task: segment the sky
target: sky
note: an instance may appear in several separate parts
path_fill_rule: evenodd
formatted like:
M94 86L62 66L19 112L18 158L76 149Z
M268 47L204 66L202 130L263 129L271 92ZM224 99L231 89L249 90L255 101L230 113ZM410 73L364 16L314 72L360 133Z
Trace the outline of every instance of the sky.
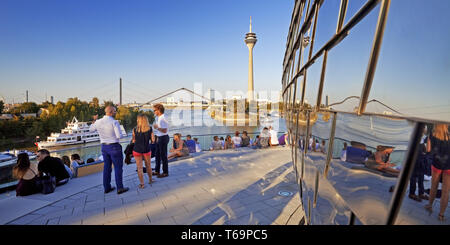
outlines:
M202 83L205 94L209 87L224 94L228 91L247 91L248 61L248 50L244 42L245 35L248 31L250 15L258 41L253 51L255 91L279 91L281 87L282 65L286 46L286 42L294 1L290 0L154 0L140 1L98 0L94 1L80 0L53 1L47 0L1 0L0 8L0 99L4 98L7 103L25 101L25 90L29 91L29 99L39 103L53 95L57 101L73 97L88 100L95 96L103 100L111 99L117 103L119 99L119 77L123 79L123 102L144 102L181 87L193 89L195 83ZM450 29L450 1L444 0L397 0L392 1L380 56L370 98L380 100L403 113L450 121ZM351 95L360 96L373 38L379 6L365 20L355 27L343 42L330 51L327 67L324 94L329 95L329 103L338 102ZM314 52L334 35L340 0L325 1L319 13L318 26ZM307 101L315 101L320 73L321 63L321 58L308 72L306 95ZM359 10L365 1L353 0L349 2L346 22ZM358 103L351 101L343 107L352 108ZM374 105L368 109L384 110Z

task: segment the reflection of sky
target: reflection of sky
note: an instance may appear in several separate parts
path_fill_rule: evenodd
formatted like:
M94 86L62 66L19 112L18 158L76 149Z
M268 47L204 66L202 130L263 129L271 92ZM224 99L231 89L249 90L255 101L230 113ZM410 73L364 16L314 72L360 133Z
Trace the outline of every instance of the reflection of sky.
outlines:
M190 87L195 82L204 82L204 89L211 87L222 92L229 90L247 90L247 50L243 41L244 35L248 30L248 16L253 15L253 29L259 38L254 50L255 89L280 90L281 68L293 5L292 1L249 0L245 1L135 1L131 4L120 1L38 1L6 0L0 2L0 53L0 70L2 91L0 95L10 101L23 101L25 90L30 90L30 100L41 102L46 94L55 96L56 101L76 96L85 100L98 95L100 100L107 99L118 101L117 77L124 76L124 102L143 101L181 86ZM450 32L448 17L450 2L446 0L435 0L427 1L411 0L409 1L392 1L378 67L373 86L371 97L380 100L404 113L422 112L422 116L450 120L449 47ZM329 95L331 104L350 95L360 95L372 42L379 6L367 18L352 30L350 35L338 46L330 52L324 93ZM315 48L316 51L334 34L340 1L326 1L320 11ZM321 63L321 59L308 71L307 101L315 101ZM350 0L346 21L359 10L365 0ZM383 111L383 107L372 105L369 109ZM351 109L358 103L354 101L345 106Z
M410 1L392 1L380 56L379 63L369 99L377 99L406 114L417 114L422 117L450 120L450 85L449 81L450 73L450 59L448 55L450 51L448 44L450 40L449 18L450 2L442 0L425 1L414 0ZM377 7L374 12L367 16L367 20L360 23L341 44L330 52L327 68L326 83L324 93L330 95L330 103L341 101L346 97L352 95L360 96L374 33L379 7ZM309 75L314 81L310 87L311 99L316 96L321 60ZM358 3L363 1L350 1L348 16L356 12L362 4ZM388 109L375 104L369 104L368 110L382 112ZM351 100L341 108L352 109L359 104L357 100ZM335 27L335 23L330 22L328 26L328 33L332 33ZM328 9L324 8L323 14ZM335 5L339 4L337 0Z

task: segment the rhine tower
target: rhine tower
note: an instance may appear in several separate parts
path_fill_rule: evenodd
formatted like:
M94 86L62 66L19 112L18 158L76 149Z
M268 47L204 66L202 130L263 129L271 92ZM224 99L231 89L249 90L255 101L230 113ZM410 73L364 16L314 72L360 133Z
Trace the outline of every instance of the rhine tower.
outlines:
M252 32L252 28L251 17L250 18L250 28L249 33L246 33L245 40L244 40L249 50L249 54L248 73L248 100L254 100L254 90L253 69L253 48L257 41L256 34Z

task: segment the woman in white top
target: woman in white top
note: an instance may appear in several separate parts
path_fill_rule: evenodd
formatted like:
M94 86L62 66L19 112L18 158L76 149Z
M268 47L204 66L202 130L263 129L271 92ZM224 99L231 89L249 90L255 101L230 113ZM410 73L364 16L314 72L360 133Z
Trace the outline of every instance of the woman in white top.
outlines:
M235 135L236 136L232 137L231 141L232 140L235 146L236 147L240 147L242 140L240 136L238 135L240 134L238 130L237 132L236 130Z
M271 125L269 128L270 140L270 145L273 146L277 146L279 145L278 136L278 132L273 129Z

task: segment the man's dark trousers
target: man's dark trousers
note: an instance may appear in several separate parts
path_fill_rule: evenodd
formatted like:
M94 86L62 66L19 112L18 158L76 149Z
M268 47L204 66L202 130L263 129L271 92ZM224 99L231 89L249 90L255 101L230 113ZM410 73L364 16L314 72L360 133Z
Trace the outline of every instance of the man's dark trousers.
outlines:
M155 165L155 172L160 173L160 170L161 162L162 160L163 169L163 173L168 174L168 166L167 151L167 147L169 142L169 138L168 134L163 136L158 136L157 139L156 146Z

